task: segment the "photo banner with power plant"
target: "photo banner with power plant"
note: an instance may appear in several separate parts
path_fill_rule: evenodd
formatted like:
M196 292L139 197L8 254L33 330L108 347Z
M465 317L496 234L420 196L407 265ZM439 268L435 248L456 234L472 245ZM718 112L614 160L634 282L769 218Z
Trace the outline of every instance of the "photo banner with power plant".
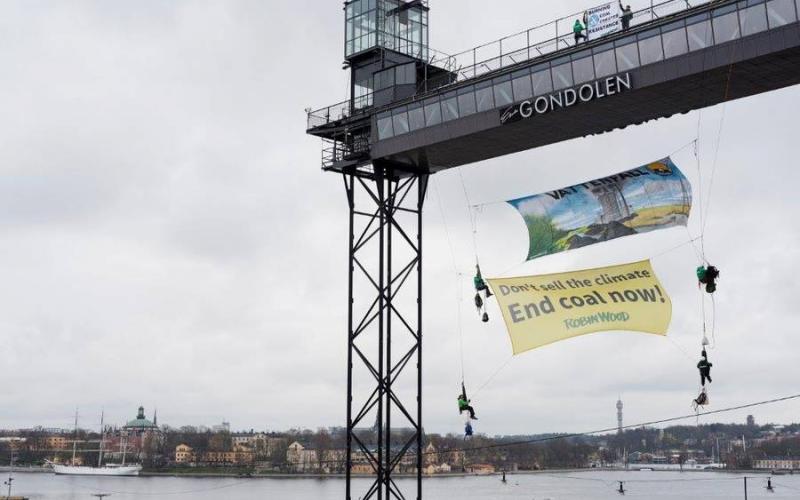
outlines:
M515 355L536 348L573 337L602 331L621 330L666 335L672 317L672 305L669 297L653 271L650 261L571 272L535 276L487 279L498 302L507 327Z
M625 172L561 189L508 201L522 216L529 232L529 248L527 260L622 237L671 227L687 225L692 203L691 184L669 157Z

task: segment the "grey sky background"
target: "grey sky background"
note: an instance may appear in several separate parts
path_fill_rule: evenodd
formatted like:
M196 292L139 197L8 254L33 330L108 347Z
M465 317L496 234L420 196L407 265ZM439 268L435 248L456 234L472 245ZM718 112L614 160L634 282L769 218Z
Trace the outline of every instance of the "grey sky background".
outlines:
M343 13L339 1L7 1L0 17L0 327L2 346L0 427L69 426L76 405L84 425L96 425L102 407L109 422L124 423L141 403L171 426L211 424L227 419L235 429L277 429L342 425L345 417L346 205L340 177L319 171L320 142L305 135L305 106L320 107L346 99L346 73L341 70ZM693 275L698 260L690 245L665 253L690 238L684 229L672 229L523 263L527 248L526 228L512 207L495 203L480 210L476 240L486 276L534 274L614 264L650 257L675 306L669 338L629 333L597 333L516 356L474 399L480 418L476 431L497 434L587 430L615 425L615 400L622 395L627 424L688 413L697 388L696 364L701 333L700 302ZM798 256L797 138L798 88L727 103L704 243L709 259L721 269L711 399L713 409L798 392L797 324L800 286L794 273ZM461 324L468 387L478 389L510 358L511 347L495 303L488 326L480 323L470 304L470 275L475 258L468 209L458 172L437 174L426 202L425 420L429 432L461 432L454 399L460 379L458 299L463 297ZM460 170L472 203L491 203L564 186L631 168L669 154L695 139L699 122L703 202L707 196L722 106L472 165ZM583 2L432 0L431 46L452 53L593 5ZM798 421L797 402L753 409L757 421ZM701 189L694 155L688 147L673 156L693 183L696 203ZM700 233L699 205L695 205L689 231ZM746 410L713 420L744 421Z

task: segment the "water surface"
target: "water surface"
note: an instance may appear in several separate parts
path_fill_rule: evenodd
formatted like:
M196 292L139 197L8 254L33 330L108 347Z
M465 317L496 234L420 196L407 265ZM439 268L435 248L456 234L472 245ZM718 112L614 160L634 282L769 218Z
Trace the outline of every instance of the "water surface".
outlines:
M599 472L545 473L508 475L508 483L502 484L498 476L426 478L423 484L424 499L517 499L536 500L619 499L618 481L624 481L627 497L665 499L744 499L743 475L711 472L664 472L654 471L632 472ZM26 496L34 500L72 500L97 498L91 494L111 493L110 499L147 500L158 498L181 500L254 500L259 499L338 500L344 499L344 480L337 478L315 479L300 478L294 479L255 478L251 479L150 477L116 478L60 476L43 473L16 473L13 494ZM767 475L752 475L748 480L748 498L800 498L800 475L773 476L774 494L765 490ZM365 493L369 483L367 479L357 479L355 483L353 500ZM402 487L407 498L414 499L413 481L398 479L398 484Z

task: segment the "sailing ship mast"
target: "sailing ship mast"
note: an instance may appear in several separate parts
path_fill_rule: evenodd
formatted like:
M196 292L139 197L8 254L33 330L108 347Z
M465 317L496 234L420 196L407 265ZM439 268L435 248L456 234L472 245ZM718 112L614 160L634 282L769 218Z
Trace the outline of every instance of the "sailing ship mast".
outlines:
M126 465L125 464L127 448L127 431L123 430L121 434L120 447L121 445L122 451L122 466Z
M77 407L75 412L74 427L74 436L73 443L72 458L71 465L75 466L76 456L76 450L78 434L78 411Z
M101 413L101 436L99 446L98 467L102 467L102 462L104 447L105 428L104 425L104 409Z

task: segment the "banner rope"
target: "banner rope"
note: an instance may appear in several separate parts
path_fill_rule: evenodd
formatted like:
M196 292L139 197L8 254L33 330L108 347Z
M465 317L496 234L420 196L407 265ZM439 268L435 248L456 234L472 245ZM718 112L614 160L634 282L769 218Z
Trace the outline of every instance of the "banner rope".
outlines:
M459 338L461 379L462 384L465 378L464 347L463 337L462 318L461 319L462 311L461 304L463 300L463 295L461 279L462 275L458 270L456 263L456 259L454 249L450 235L447 221L443 207L436 177L434 175L433 180L434 190L436 191L437 201L445 231L451 258L451 262L456 279L457 292L455 297L457 304L457 326Z

